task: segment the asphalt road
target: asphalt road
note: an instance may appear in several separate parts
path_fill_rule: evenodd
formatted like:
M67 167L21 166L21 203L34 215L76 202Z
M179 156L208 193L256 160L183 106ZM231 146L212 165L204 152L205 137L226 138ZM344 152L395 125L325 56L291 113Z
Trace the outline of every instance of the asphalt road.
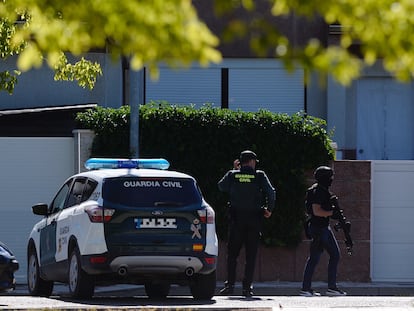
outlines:
M274 311L281 310L333 310L337 311L346 310L367 310L371 311L400 310L414 310L414 287L395 284L387 287L381 284L341 284L342 288L348 291L350 295L345 297L302 297L298 296L300 284L292 283L263 283L256 284L255 289L256 296L248 299L237 295L241 294L241 286L236 287L235 296L214 296L212 300L204 301L195 301L192 297L188 288L173 286L167 299L158 301L147 299L143 286L129 285L119 285L108 287L96 287L94 298L87 300L74 300L69 297L67 285L61 284L55 284L53 295L49 298L28 296L27 285L19 284L15 291L0 294L0 310L113 310L148 310L153 311L160 310L164 311L169 310L212 310L270 310ZM319 291L323 294L324 283L318 283Z
M191 296L180 296L170 297L161 301L151 300L144 296L123 297L115 296L100 296L87 300L74 300L64 296L53 296L49 298L24 296L4 295L0 297L0 309L7 310L43 310L47 309L60 310L147 310L155 311L156 310L212 310L289 310L355 310L364 310L369 309L369 311L390 310L414 310L414 297L376 296L319 297L281 296L259 296L251 298L246 298L238 296L215 296L212 300L206 301L194 301Z

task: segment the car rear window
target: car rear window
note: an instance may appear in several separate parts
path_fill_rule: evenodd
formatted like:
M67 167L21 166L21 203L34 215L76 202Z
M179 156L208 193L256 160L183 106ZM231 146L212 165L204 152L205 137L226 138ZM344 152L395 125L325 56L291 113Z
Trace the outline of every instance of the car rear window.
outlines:
M102 195L104 200L123 205L142 207L169 207L182 206L192 204L199 204L201 201L201 195L194 180L187 178L145 178L127 177L121 178L109 178L104 181Z

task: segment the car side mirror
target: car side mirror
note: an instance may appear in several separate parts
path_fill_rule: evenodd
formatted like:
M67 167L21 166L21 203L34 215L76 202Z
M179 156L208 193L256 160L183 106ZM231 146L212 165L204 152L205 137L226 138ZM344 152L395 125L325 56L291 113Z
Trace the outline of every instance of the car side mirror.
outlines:
M44 203L39 203L33 206L32 205L32 210L34 214L39 215L46 216L48 213L48 205Z

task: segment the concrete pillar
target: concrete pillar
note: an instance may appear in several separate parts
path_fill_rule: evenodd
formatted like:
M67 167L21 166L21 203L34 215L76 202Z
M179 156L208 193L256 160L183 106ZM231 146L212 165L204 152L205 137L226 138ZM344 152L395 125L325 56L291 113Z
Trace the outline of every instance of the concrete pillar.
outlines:
M75 154L74 158L74 162L75 173L79 173L85 171L86 171L84 164L87 159L90 158L92 148L93 140L95 136L94 132L92 130L84 129L76 129L72 131L74 138L74 150Z

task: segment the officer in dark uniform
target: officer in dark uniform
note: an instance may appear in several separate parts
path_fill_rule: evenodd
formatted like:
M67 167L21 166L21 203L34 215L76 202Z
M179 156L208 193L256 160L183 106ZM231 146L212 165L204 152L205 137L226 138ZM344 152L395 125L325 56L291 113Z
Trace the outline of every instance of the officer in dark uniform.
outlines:
M240 153L239 161L235 160L235 169L228 171L222 179L218 182L218 186L221 191L229 193L229 230L227 256L227 280L224 287L219 294L232 294L234 290L234 286L236 275L237 258L241 249L244 244L246 257L243 284L243 295L250 298L253 294L252 287L256 256L260 238L263 217L269 218L274 208L275 196L275 190L264 171L256 170L257 156L254 152L247 150ZM267 204L267 208L263 208L264 203Z
M335 208L332 203L332 199L336 197L329 190L333 180L334 171L329 167L325 166L320 166L315 170L314 175L316 182L308 189L307 193L306 204L311 215L309 233L312 240L310 248L310 255L306 263L303 279L302 289L300 293L301 296L320 296L320 293L314 291L311 287L312 278L315 268L319 261L320 257L325 249L329 255L328 274L328 289L326 293L329 296L344 296L346 293L337 288L336 280L338 263L340 258L340 251L335 237L329 225L330 217L337 219L337 213L341 212Z

